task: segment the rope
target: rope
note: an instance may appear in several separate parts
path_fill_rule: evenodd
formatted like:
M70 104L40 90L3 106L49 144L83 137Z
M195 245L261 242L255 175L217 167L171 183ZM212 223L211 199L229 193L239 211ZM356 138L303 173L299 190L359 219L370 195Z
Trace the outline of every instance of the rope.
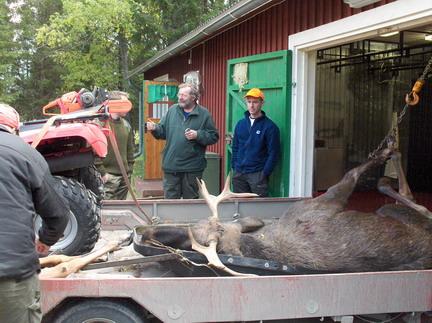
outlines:
M116 160L119 166L124 180L126 184L134 202L139 211L143 214L147 221L147 222L142 219L134 213L132 212L133 217L142 225L151 224L154 222L146 213L139 203L132 188L124 165L119 150L114 129L110 125L108 121L106 125L109 130L109 139L113 149Z
M169 246L165 245L158 241L153 239L147 240L151 245L165 249L169 252L174 254L178 257L180 261L186 264L189 264L198 267L205 267L212 271L216 276L220 276L212 267L207 264L200 264L192 261L183 255L183 254L182 250L173 248Z

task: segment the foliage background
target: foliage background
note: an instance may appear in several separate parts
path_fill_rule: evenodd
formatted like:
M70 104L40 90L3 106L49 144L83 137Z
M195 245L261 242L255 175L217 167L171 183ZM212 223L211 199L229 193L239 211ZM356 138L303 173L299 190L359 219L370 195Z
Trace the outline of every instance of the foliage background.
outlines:
M65 93L83 88L91 89L95 86L128 91L136 107L138 90L142 81L139 76L129 80L125 79L129 69L137 66L170 44L237 1L216 0L28 0L5 0L0 3L0 101L12 105L21 113L23 121L41 118L41 107ZM137 121L133 113L131 123L136 126Z

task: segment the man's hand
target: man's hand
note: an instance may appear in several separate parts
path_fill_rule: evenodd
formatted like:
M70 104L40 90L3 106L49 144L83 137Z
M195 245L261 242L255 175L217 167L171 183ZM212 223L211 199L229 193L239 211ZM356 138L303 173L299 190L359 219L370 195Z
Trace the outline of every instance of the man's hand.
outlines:
M108 181L109 177L109 173L104 173L106 174L102 176L102 180L104 184L105 183Z
M49 255L48 254L50 247L47 245L43 243L38 239L36 239L35 242L35 246L37 253L43 256Z
M148 122L147 120L146 127L147 125L147 130L152 131L156 129L156 123L152 122L154 121L149 120Z
M195 130L189 129L189 128L185 130L185 137L189 140L193 140L197 138L197 131Z

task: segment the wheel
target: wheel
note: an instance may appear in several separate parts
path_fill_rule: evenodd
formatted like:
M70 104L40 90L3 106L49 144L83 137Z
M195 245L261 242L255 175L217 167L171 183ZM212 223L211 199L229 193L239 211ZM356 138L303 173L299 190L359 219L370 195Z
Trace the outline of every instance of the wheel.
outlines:
M69 215L69 220L62 238L50 248L50 252L56 251L66 255L80 255L91 251L99 238L101 221L100 214L100 207L97 202L94 194L74 179L54 176L57 187L57 190L63 193L63 196L69 205L71 211ZM35 230L38 232L43 220L38 216L35 222Z
M104 186L101 175L95 165L92 164L87 167L81 168L79 170L78 177L78 181L84 185L88 189L92 191L96 196L97 202L99 203L103 200L104 196Z
M148 322L144 316L144 312L140 310L135 306L121 300L92 299L88 300L80 301L71 305L60 313L53 319L53 323L76 323L80 322L93 323L143 323Z

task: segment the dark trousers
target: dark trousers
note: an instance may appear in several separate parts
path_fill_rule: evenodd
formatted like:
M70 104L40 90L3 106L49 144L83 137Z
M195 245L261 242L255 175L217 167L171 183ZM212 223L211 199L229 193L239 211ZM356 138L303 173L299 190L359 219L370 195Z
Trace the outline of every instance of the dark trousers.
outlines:
M232 179L233 188L233 192L238 193L255 193L262 197L268 197L268 177L264 175L265 174L261 171L257 172L251 173L241 173L235 172Z
M127 196L128 192L128 188L124 179L122 175L120 175L108 174L108 178L106 182L104 184L104 195L105 193L104 199L107 200L125 200ZM129 182L131 178L129 175Z
M0 279L0 322L27 323L33 323L40 322L42 317L40 301L40 289L38 275L36 274L26 279L21 280L11 279Z
M197 180L202 178L202 171L200 172L184 172L168 173L164 173L163 183L164 195L165 199L195 199L199 198L199 190Z

